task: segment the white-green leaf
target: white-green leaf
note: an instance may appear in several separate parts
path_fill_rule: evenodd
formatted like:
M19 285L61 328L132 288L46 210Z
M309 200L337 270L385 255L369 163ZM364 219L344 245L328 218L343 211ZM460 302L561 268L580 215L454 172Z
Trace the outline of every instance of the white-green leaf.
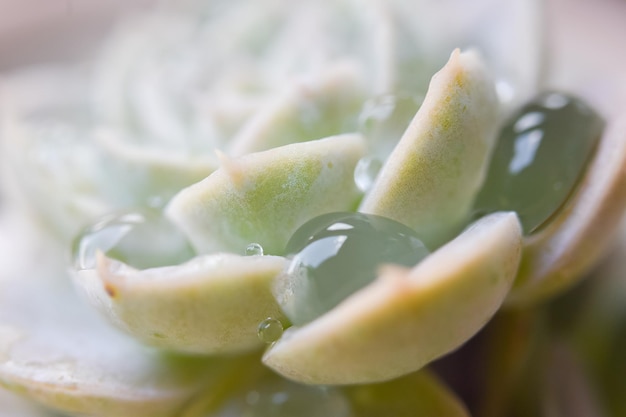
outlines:
M96 138L102 160L102 165L98 179L102 192L110 201L114 201L121 206L156 204L160 201L166 202L181 189L205 178L218 167L216 157L204 155L194 155L192 150L174 151L145 144L134 143L120 132L106 131L100 131Z
M296 82L248 121L233 139L230 153L234 155L243 155L293 143L307 141L356 130L357 115L365 96L362 75L354 63L345 62L338 64L319 74L317 78Z
M0 417L54 417L51 413L27 400L0 388Z
M5 256L0 257L0 381L1 385L50 407L72 415L88 415L98 417L169 417L186 405L194 395L233 366L232 362L169 355L144 347L107 324L96 312L82 303L70 284L58 252L47 246L51 242L40 235L34 235L30 227L16 216L0 218L0 248Z
M242 256L231 254L221 253L198 257L182 265L139 270L99 254L97 270L80 270L75 277L76 284L83 289L92 303L115 323L135 337L151 345L177 351L203 354L236 353L262 347L262 343L257 335L257 328L260 322L269 317L282 320L282 314L270 291L272 281L285 267L286 261L283 257L265 256Z
M383 416L404 417L426 416L431 417L469 417L469 413L459 398L432 373L427 370L423 370L388 382L365 385L358 385L346 387L344 391L350 400L354 417L379 417Z
M398 267L383 268L378 280L348 298L331 311L301 328L291 327L264 355L264 363L284 376L301 382L319 384L351 384L384 381L418 370L429 362L457 348L475 334L497 311L508 292L516 274L521 252L521 228L516 215L512 213L497 213L481 219L460 236L432 254L411 270Z
M296 229L307 220L323 213L353 209L358 197L358 192L353 180L353 172L357 162L365 154L365 141L360 135L350 134L313 141L288 145L230 160L224 157L223 166L204 180L182 191L174 197L166 209L167 214L188 236L199 254L220 251L242 253L250 243L259 243L267 254L281 254L288 240Z
M416 230L428 245L435 247L454 236L466 220L474 197L482 182L486 171L486 164L495 140L499 109L493 83L478 54L474 52L460 52L456 50L444 68L434 76L423 104L400 141L381 170L377 180L361 205L360 211L392 218Z

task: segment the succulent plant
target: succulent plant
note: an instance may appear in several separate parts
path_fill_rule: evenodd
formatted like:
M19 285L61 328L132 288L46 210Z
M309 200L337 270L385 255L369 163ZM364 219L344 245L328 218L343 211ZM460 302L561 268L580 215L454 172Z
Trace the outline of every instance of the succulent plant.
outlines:
M2 97L2 190L0 231L0 385L1 415L186 416L190 417L383 416L551 415L551 411L590 416L626 410L619 394L626 386L607 370L614 363L625 366L616 346L624 346L624 266L619 255L596 273L604 277L561 295L591 271L621 233L618 226L626 206L626 135L622 113L613 109L626 94L603 95L580 84L591 73L580 70L580 79L542 62L540 18L545 11L538 2L477 2L474 10L453 14L448 7L420 1L198 1L164 4L146 16L134 16L109 39L97 58L88 63L23 71L4 82ZM601 387L600 404L593 395Z

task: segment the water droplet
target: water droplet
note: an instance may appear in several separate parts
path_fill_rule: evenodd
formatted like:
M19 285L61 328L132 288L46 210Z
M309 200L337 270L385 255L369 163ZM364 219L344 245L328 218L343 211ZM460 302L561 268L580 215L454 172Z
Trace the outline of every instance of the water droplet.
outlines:
M303 325L318 317L333 308L347 297L376 279L380 264L391 263L408 266L413 266L427 255L428 251L414 231L402 224L388 218L360 213L330 213L315 218L301 226L292 237L285 252L294 256L286 272L279 277L276 294L278 303L292 323L296 325Z
M228 400L214 415L233 417L329 417L348 417L352 415L350 404L345 395L340 389L298 384L274 375L267 375L256 382L255 386Z
M536 231L564 204L581 177L603 129L604 122L591 108L578 99L561 93L548 92L542 94L516 112L502 130L491 161L485 182L475 201L473 213L487 213L503 210L517 211L526 234Z
M289 394L286 392L277 392L272 395L271 400L273 404L281 405L286 403L289 399Z
M515 98L516 92L514 87L508 80L500 79L495 82L496 92L498 97L501 103L506 104L510 103Z
M140 269L161 266L179 264L190 259L195 255L186 238L176 227L158 213L146 210L107 215L82 231L73 243L72 252L74 267L79 270L96 268L96 253L100 251L113 258Z
M382 162L377 158L368 156L359 160L355 168L354 175L354 181L358 188L363 192L367 192L373 185L379 172L382 167Z
M163 196L156 195L149 197L147 200L147 206L153 209L162 209L165 205L167 201Z
M419 108L423 99L409 94L386 94L375 97L365 102L358 117L359 132L363 133L371 142L372 148L375 154L385 159L400 139Z
M254 405L258 403L260 398L260 394L257 390L252 390L247 393L245 397L245 402L249 405Z
M247 256L261 256L264 254L263 249L261 245L257 243L251 243L246 247L245 254Z
M540 102L545 108L555 110L561 109L571 103L571 99L563 94L557 93L547 93L541 98Z
M282 324L279 320L270 317L265 319L259 324L257 329L257 333L260 339L265 343L272 343L278 340L282 336L284 328Z

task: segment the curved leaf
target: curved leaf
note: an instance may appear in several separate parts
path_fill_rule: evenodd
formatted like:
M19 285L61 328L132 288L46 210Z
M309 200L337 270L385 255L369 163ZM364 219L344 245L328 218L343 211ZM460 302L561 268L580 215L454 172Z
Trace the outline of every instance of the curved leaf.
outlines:
M203 354L232 353L261 348L262 343L257 334L258 324L269 316L280 320L283 316L270 291L271 282L282 270L286 264L285 258L269 256L241 256L223 253L201 256L181 265L139 270L109 258L99 253L96 270L82 270L75 273L75 283L81 288L95 306L116 324L134 336L152 345L172 350Z
M301 328L291 327L264 355L263 362L284 376L301 382L319 384L350 384L382 381L397 377L419 369L431 361L457 348L475 334L497 311L508 292L516 274L521 252L521 228L515 213L497 213L481 219L460 236L426 258L411 270L398 267L383 268L378 280L348 298L331 311Z

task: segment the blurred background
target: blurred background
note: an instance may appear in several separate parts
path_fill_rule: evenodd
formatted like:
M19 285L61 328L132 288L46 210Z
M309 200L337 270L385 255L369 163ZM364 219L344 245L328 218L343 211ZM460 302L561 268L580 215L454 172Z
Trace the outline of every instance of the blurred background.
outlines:
M110 28L113 22L123 13L133 13L152 6L156 0L0 0L0 71L23 65L33 64L50 60L59 60L71 58L89 52Z

